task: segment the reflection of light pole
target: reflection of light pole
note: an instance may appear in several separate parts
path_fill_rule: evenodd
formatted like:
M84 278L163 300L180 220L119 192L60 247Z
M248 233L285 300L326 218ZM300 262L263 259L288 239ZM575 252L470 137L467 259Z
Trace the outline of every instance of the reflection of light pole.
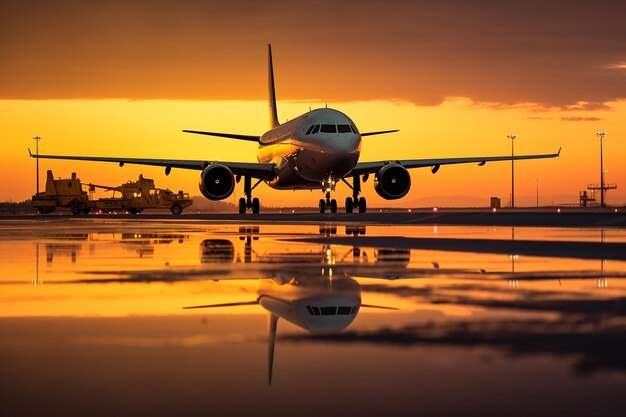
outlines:
M511 162L512 166L511 165L512 171L511 194L511 208L514 208L514 140L519 136L516 134L510 134L506 136L508 137L507 138L511 139L511 154L512 158Z
M596 134L600 139L600 169L601 173L600 180L601 205L601 209L605 207L604 196L604 181L603 158L603 139L607 134L607 132L597 132Z
M42 138L43 137L39 135L35 135L31 138L36 141L36 192L39 193L39 166L38 159L39 153L38 148L39 142Z

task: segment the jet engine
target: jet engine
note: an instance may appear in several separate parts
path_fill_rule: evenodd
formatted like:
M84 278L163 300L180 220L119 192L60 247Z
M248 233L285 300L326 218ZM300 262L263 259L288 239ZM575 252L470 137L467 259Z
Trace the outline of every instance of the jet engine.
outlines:
M385 165L376 172L375 177L375 190L380 196L388 200L398 199L404 197L409 191L411 183L410 175L407 169L401 165L396 163L391 163Z
M208 199L213 200L223 200L231 195L235 186L235 179L233 173L227 166L219 164L214 164L206 167L201 174L201 179L199 185L200 192Z

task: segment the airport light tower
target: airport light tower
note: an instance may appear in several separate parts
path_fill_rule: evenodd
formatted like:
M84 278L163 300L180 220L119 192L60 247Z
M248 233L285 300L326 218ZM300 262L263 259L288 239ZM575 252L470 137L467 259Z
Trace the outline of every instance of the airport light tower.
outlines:
M511 208L514 208L514 159L513 160L512 158L511 163L512 176L511 179ZM511 140L511 156L514 158L514 145L515 139L519 136L516 134L510 134L506 136Z
M603 139L607 134L607 132L601 131L596 132L596 136L600 138L600 190L601 204L601 208L605 208L605 190L604 181L603 158Z
M39 135L35 135L31 137L36 143L36 156L37 154L36 161L36 193L39 193L39 157L38 159L39 152L38 148L39 144L39 142L43 137Z

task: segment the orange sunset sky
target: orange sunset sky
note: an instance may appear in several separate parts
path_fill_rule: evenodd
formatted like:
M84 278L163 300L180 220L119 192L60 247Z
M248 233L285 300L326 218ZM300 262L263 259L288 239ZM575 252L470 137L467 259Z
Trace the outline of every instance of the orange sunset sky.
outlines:
M273 44L280 121L326 104L348 114L362 131L400 129L400 133L364 138L361 161L375 160L510 154L509 132L518 134L516 153L552 153L563 147L561 158L516 163L516 204L534 206L537 183L541 203L577 203L579 191L599 181L599 144L594 132L605 130L604 155L607 183L618 183L618 189L608 193L608 204L626 204L626 26L624 1L571 2L451 1L212 1L80 1L0 1L0 200L20 201L31 197L35 188L35 163L26 153L34 134L42 135L41 153L77 155L256 161L255 143L183 134L182 129L207 130L260 135L267 129L267 80L266 43ZM492 163L485 166L444 166L435 176L427 169L412 170L413 188L403 200L386 203L374 193L371 180L363 186L370 205L398 207L423 204L488 204L489 196L499 196L506 205L510 191L510 163ZM198 171L173 170L167 178L161 168L82 162L40 161L42 185L46 168L65 178L75 170L84 182L116 185L143 174L161 187L197 193ZM254 191L266 205L316 205L320 191L279 192L262 185ZM349 191L340 184L336 197L341 200ZM241 195L241 184L233 197Z

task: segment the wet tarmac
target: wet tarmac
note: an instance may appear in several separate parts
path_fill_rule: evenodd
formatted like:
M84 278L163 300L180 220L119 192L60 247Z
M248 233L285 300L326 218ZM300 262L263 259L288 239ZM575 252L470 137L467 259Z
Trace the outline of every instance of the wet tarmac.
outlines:
M159 218L47 217L11 218L0 221L0 405L1 416L82 415L115 416L345 415L586 415L621 416L626 403L626 228L616 227L540 227L487 225L465 226L342 221L338 214L331 221L271 224L268 216L260 224L196 217Z

